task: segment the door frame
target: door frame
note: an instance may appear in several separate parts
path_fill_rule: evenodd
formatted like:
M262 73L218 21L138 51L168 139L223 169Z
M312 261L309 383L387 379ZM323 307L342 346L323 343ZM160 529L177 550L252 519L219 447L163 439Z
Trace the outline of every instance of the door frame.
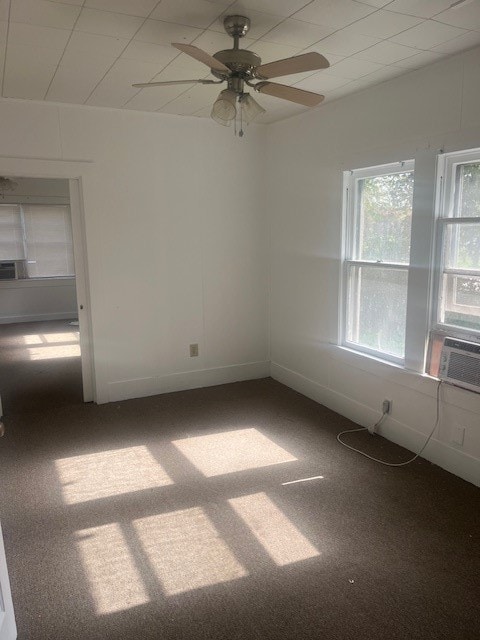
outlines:
M91 312L87 255L82 187L80 178L69 178L70 203L75 269L75 279L81 355L83 391L84 403L96 400L94 380L93 349L91 326Z
M97 401L95 378L89 279L86 243L86 231L82 181L91 170L93 162L89 160L67 160L40 158L25 158L0 156L0 175L27 178L65 179L69 181L70 204L75 270L75 282L77 297L77 309L79 321L79 326L83 395L84 402Z
M0 637L5 638L8 640L13 640L17 638L17 632L12 599L5 553L4 549L2 529L0 524Z

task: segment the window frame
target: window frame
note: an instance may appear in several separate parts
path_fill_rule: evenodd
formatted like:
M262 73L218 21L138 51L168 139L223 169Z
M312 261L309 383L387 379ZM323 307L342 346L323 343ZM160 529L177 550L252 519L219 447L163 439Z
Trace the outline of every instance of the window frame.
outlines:
M342 267L339 324L340 345L356 352L374 357L404 367L406 359L407 343L408 302L411 260L411 249L408 263L390 262L363 260L357 258L356 253L358 249L357 232L359 222L358 193L358 184L360 180L398 173L415 172L415 160L411 159L403 161L362 168L343 172L343 241L341 267ZM347 334L349 299L351 289L349 282L354 269L361 266L385 269L394 269L407 272L406 326L405 331L405 356L401 357L371 348L347 339ZM411 225L413 229L413 205ZM414 199L415 197L415 181L414 183Z
M443 275L447 273L454 275L480 276L480 270L464 270L445 267L446 258L444 248L444 238L450 225L455 225L459 228L464 225L475 224L480 225L480 216L472 217L455 216L455 206L456 166L476 162L480 163L480 148L472 149L447 153L438 155L437 162L436 200L435 213L435 242L433 264L433 293L430 308L430 333L447 336L447 335L461 339L480 341L480 330L455 325L440 321L442 303Z

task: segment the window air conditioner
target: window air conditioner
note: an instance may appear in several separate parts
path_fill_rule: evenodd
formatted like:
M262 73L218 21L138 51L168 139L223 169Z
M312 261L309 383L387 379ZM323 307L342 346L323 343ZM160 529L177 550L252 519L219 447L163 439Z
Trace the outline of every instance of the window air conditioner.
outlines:
M26 277L26 260L4 260L0 262L0 280L6 280L21 279Z
M480 393L480 344L447 337L444 341L441 356L439 377L446 382Z

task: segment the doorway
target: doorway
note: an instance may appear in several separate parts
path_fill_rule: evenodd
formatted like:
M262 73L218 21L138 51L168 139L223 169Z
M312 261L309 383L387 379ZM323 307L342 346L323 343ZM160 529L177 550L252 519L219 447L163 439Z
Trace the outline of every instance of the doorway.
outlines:
M93 399L88 318L83 314L79 319L79 311L85 307L87 281L85 270L80 191L78 181L61 178L35 178L11 176L0 178L0 288L2 300L0 308L0 390L4 413L23 411L38 405L51 408Z

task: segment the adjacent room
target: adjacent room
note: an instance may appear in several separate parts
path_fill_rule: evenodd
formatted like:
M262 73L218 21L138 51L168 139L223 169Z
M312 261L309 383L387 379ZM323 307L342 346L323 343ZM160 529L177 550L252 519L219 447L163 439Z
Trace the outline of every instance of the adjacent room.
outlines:
M184 639L473 640L479 638L478 587L480 561L480 0L5 0L0 3L0 526L0 640Z
M82 381L77 313L76 287L68 180L3 177L0 181L0 286L2 301L0 312L2 364L4 370L1 395L11 411L26 404L58 406L63 394L65 402L82 401ZM64 394L59 392L63 384Z

